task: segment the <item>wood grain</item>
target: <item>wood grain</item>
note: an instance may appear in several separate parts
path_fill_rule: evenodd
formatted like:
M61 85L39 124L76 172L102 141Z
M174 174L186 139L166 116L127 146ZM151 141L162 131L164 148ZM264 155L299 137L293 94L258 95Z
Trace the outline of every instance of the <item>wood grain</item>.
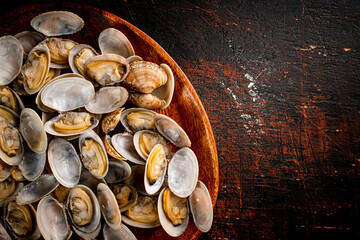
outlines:
M98 50L97 39L100 32L106 28L111 27L118 29L124 33L133 45L137 55L141 56L144 60L154 62L158 64L165 63L169 65L173 72L175 80L175 93L172 102L169 107L164 110L157 110L157 112L167 115L176 121L187 133L192 143L191 147L198 159L199 167L199 179L206 185L209 190L213 205L215 207L217 197L219 180L218 163L216 145L210 124L205 111L194 89L184 73L176 63L164 49L146 34L139 29L117 16L105 11L85 5L70 3L65 3L61 5L61 10L65 10L73 12L85 20L85 27L79 32L68 37L79 43L86 43ZM2 24L0 28L1 35L14 35L19 32L32 29L29 24L32 18L43 12L59 10L59 5L54 3L49 3L45 4L34 4L26 6L17 11L12 12L0 18ZM173 239L160 227L143 230L130 227L131 229L139 239ZM184 234L179 237L179 239L196 239L200 236L201 231L197 229L192 220L190 220L189 226ZM31 103L26 102L25 105L29 107Z

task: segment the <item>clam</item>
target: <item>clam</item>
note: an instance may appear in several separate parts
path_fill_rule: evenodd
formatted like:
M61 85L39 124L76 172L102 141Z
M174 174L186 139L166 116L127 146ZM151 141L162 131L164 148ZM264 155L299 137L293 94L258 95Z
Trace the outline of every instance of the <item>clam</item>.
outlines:
M44 36L41 33L33 31L23 31L13 36L18 39L18 40L21 44L24 50L24 58L25 60L27 56L33 47L34 47L39 43L44 40Z
M24 139L31 150L36 153L40 154L45 152L47 148L47 135L44 129L43 124L40 118L36 112L30 108L27 108L23 109L20 115L20 131Z
M71 188L68 188L61 185L60 185L54 190L52 195L61 203L65 203L66 200L68 195L71 190Z
M124 108L119 108L114 111L105 115L103 118L101 122L101 126L102 132L106 134L109 132L114 130L118 124L120 120Z
M120 230L113 230L109 225L105 224L104 225L103 230L103 234L104 240L117 240L122 239L131 240L135 240L137 239L133 233L125 226L127 225L121 224Z
M189 203L193 218L193 220L197 227L203 232L208 232L210 229L212 224L213 218L213 211L211 198L207 188L203 182L199 181L198 182L196 186L196 187L189 197Z
M163 68L155 63L146 61L136 61L129 64L130 66L129 74L123 82L124 85L131 90L143 93L151 93L156 89L163 85L167 82L167 75Z
M114 28L107 28L101 32L98 38L98 44L103 55L104 54L111 53L120 55L126 58L127 58L134 55L135 53L133 48L130 42L124 34L120 31Z
M38 178L30 183L26 185L22 188L21 189L16 196L16 202L22 205L23 205L35 202L39 200L46 195L54 191L59 184L55 178L53 174L43 174Z
M85 105L85 109L90 112L96 114L103 114L112 112L118 109L123 106L126 102L128 98L128 92L125 88L121 87L103 87L98 90L95 94L95 96L90 102Z
M97 55L96 51L89 45L85 44L78 44L71 49L69 53L68 61L71 69L74 73L80 74L85 77L86 75L85 64L88 59Z
M23 61L23 48L21 44L15 37L11 36L4 36L0 38L0 86L6 85L10 83L19 75Z
M10 88L6 86L0 86L0 104L10 109L16 113L20 113L20 112L24 107L23 103L19 96Z
M11 176L15 181L20 182L24 181L26 180L21 170L18 166L16 166L11 173Z
M39 91L40 89L45 83L46 78L49 71L50 65L50 53L49 49L45 43L40 43L34 47L30 52L26 61L21 69L21 73L23 77L24 81L23 86L25 91L29 94L33 94Z
M126 184L115 184L111 188L117 202L118 207L120 210L120 212L124 212L136 204L138 197L137 191L136 190L133 186Z
M131 174L131 168L128 163L127 163L124 161L120 161L113 159L114 160L109 160L109 170L104 178L106 182L112 184L112 183L116 183L128 178Z
M43 33L46 36L54 36L69 35L77 32L81 30L84 25L84 21L77 15L71 12L63 11L52 11L50 12L46 12L39 15L32 19L31 23L30 23L33 28L39 32Z
M26 146L25 146L23 158L19 165L18 166L22 172L25 178L29 181L33 181L39 177L42 173L44 169L46 162L46 152L40 153L41 154L34 152Z
M0 206L1 208L5 200L14 194L16 190L16 182L11 179L7 179L5 180L0 182Z
M20 134L17 128L13 127L10 123L4 121L0 121L0 158L6 163L10 165L18 165L21 161L24 153L24 149L22 143L22 139Z
M49 108L60 112L64 112L80 108L84 106L91 101L91 100L95 95L95 90L91 82L81 77L71 75L67 77L62 77L47 84L41 92L41 103ZM66 101L63 100L66 99Z
M193 151L189 148L185 147L177 151L174 155L170 161L168 165L168 184L171 191L176 195L183 198L188 197L192 193L196 186L198 179L199 170L198 163L196 156Z
M14 199L10 199L5 203L4 210L5 224L16 239L39 239L41 235L39 231L38 226L36 219L36 212L34 208L31 204L21 205L14 201Z
M12 166L7 164L1 160L0 161L0 182L3 181L8 178L11 174L11 173L15 167L16 166Z
M48 38L44 41L48 47L50 52L51 60L51 67L54 68L61 68L59 69L67 68L69 67L68 63L69 53L72 48L77 44L73 41L68 39L64 39L52 37Z
M136 164L138 164L145 165L145 161L140 157L136 150L134 146L133 140L133 136L129 134L125 133L118 133L120 134L116 134L111 137L111 141L112 145L118 153L126 159Z
M159 133L147 130L142 130L135 133L133 138L133 142L136 150L139 155L146 161L150 153L155 145L160 144L162 145L165 152L166 156L170 156L171 155L171 151L169 147L166 142L165 138L160 135Z
M119 153L114 147L111 142L111 137L109 135L105 135L102 139L105 148L108 155L118 160L126 160L126 158L125 158L120 154Z
M156 96L149 93L147 94L140 93L134 92L130 92L129 95L128 101L129 103L142 108L153 109L158 109L162 108L167 104L166 101Z
M154 121L157 131L158 131L168 140L173 144L178 147L180 148L185 147L189 147L191 146L191 142L185 131L172 119L171 118L161 114L156 114L154 117Z
M162 144L158 144L153 147L153 148L147 160L145 168L144 183L145 189L147 193L151 195L154 194L159 191L164 182L167 165L167 162L165 150Z
M175 237L180 236L186 229L188 225L189 217L189 209L186 198L181 198L172 193L169 188L164 188L161 192L159 196L158 203L159 219L163 228L170 236Z
M117 201L113 193L107 185L102 183L99 183L97 187L97 196L100 207L100 211L101 211L106 223L114 230L116 231L121 229L121 216Z
M66 187L71 188L77 185L79 181L81 172L81 163L79 158L75 149L71 143L61 138L53 139L49 144L48 151L48 161L52 171L58 182L62 185Z
M101 85L112 85L121 82L125 79L128 74L129 70L129 64L127 60L123 57L119 55L113 54L101 54L103 55L98 55L91 58L85 63L86 74L89 78L97 82Z
M44 126L45 131L51 135L64 137L78 135L87 130L95 128L99 122L99 116L94 115L87 112L66 112L68 113L61 114L47 121Z
M36 217L40 232L45 239L69 239L73 232L70 230L70 226L68 222L65 210L63 204L59 203L57 200L50 196L45 196L47 197L42 198L37 207Z
M131 226L137 227L140 228L152 228L156 227L160 225L157 207L154 201L151 197L146 196L143 196L139 197L135 205L128 209L122 217L123 222Z
M120 120L122 124L127 131L131 133L134 133L141 130L150 130L154 131L155 129L155 124L153 120L154 117L156 113L154 111L142 108L129 108L125 110L124 110L121 115Z
M18 127L19 123L19 115L15 112L9 108L4 106L0 105L0 121L5 121L11 124L12 126L17 127Z
M107 174L109 167L109 163L105 148L101 139L93 130L88 130L81 134L79 138L79 146L81 159L83 163L85 168L89 170L96 178L103 178Z
M98 201L94 193L87 187L83 185L78 185L71 190L68 196L66 203L66 208L71 220L73 228L77 234L81 237L85 239L94 239L99 233L101 225L100 222L101 217L100 208Z

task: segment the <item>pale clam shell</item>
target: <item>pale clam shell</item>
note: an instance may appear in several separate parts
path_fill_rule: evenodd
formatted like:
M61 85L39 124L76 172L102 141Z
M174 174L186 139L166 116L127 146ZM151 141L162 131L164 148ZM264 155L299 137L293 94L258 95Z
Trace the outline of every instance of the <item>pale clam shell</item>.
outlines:
M163 208L163 195L166 188L164 188L160 193L158 199L158 204L157 202L159 218L162 227L169 235L173 237L177 237L184 233L188 225L189 219L189 211L186 218L182 220L182 222L180 225L174 226L167 216ZM189 210L189 206L187 202L187 209Z
M197 227L203 232L208 232L210 229L212 225L213 219L213 211L211 197L208 190L206 186L203 182L199 181L198 180L197 186L189 197L189 203L192 214L193 220Z
M168 184L170 189L173 193L179 197L183 198L187 197L192 193L196 186L198 180L199 170L198 161L196 156L193 151L189 148L185 147L186 148L182 148L176 152L170 161L168 165Z
M120 31L114 28L107 28L101 32L98 38L98 44L102 54L111 53L120 55L126 58L127 58L134 55L135 53L133 47L127 37Z
M144 177L144 184L146 192L150 195L156 194L161 188L163 185L165 180L165 176L167 168L167 161L166 163L165 170L164 168L163 173L154 183L150 183L149 178L147 174L147 172L149 165L149 161L147 161L145 166ZM161 144L156 144L150 153L149 156L148 160L154 153L154 150L160 146L161 148L162 146L162 151L164 151L164 156L165 154L165 152L163 147Z
M117 240L121 239L130 240L135 240L137 239L133 233L123 224L121 224L121 229L116 231L114 230L106 224L104 224L103 229L103 234L104 240Z
M64 112L80 108L84 106L92 100L95 95L95 91L94 87L91 82L81 77L73 77L64 77L57 80L53 81L46 85L42 91L40 96L42 104L49 108L53 109L59 112ZM66 99L66 101L63 100Z
M73 73L79 74L81 75L80 71L79 70L74 61L76 56L79 52L85 48L87 48L91 50L94 54L95 55L97 55L97 53L95 49L89 45L85 44L78 44L72 48L69 53L68 59L69 65ZM85 75L84 77L86 77Z
M14 128L14 130L18 132L19 135L20 145L19 149L16 150L16 155L14 156L9 157L1 148L0 150L0 159L2 160L9 165L13 165L11 166L17 165L20 163L24 154L23 140L20 133L17 128ZM7 122L2 122L8 124L8 126L11 126L11 124Z
M46 161L46 152L41 153L41 154L34 152L26 146L25 145L25 149L24 153L23 158L20 164L18 165L24 177L29 181L33 181L37 179L42 173L45 167Z
M33 31L23 31L13 36L18 39L22 46L24 50L24 59L25 59L32 48L45 39L44 38L44 37L41 33Z
M50 196L46 196L41 199L37 207L36 219L38 223L39 229L44 239L69 239L73 232L70 230L70 226L67 220L67 216L65 210L64 205L59 202L54 198Z
M112 183L116 183L124 180L131 176L131 168L129 164L125 161L117 160L112 159L114 160L109 160L109 170L104 178L106 182L112 184Z
M128 123L126 118L128 114L139 111L145 111L155 116L156 112L153 111L145 108L128 108L122 112L120 117L120 121L126 130L131 133L134 133L133 129L131 127Z
M125 133L118 133L120 134L116 134L111 137L111 141L112 145L118 153L128 160L136 164L145 165L145 161L139 156L134 146L133 140L133 136L129 134Z
M4 36L0 38L0 85L6 85L10 83L19 75L23 62L23 48L21 44L15 37L11 36Z
M56 138L49 143L48 152L48 161L51 169L58 182L65 187L70 188L74 187L78 184L80 177L82 164L73 145L69 142L64 139L60 138Z
M84 26L84 22L81 17L71 12L63 11L49 11L51 12L46 12L39 15L32 19L31 23L30 23L33 28L39 32L43 33L46 36L54 36L69 35L78 32Z

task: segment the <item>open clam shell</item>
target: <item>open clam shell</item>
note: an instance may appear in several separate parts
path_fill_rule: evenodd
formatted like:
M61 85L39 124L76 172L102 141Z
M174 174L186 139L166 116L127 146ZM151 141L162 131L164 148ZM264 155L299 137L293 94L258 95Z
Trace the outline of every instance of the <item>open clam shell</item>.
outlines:
M145 166L144 180L144 184L146 192L150 195L152 195L158 192L162 186L164 182L167 168L167 161L165 152L164 148L162 144L156 144L150 153Z
M24 109L24 105L21 99L17 93L13 91L10 87L6 86L0 86L0 104L10 109L14 112L18 114Z
M6 163L10 165L18 165L21 161L24 153L24 149L21 135L17 128L13 127L10 123L4 121L0 121L0 141L1 145L0 152L0 158Z
M34 208L31 204L21 205L17 203L13 197L8 199L5 203L4 208L4 221L6 226L14 237L21 240L30 239L39 239L41 236L38 226L36 218L36 212Z
M173 237L177 237L184 233L188 225L189 219L189 207L186 199L186 208L187 210L185 219L181 219L181 224L175 225L173 223L168 217L166 211L165 213L164 206L168 203L164 203L164 194L167 189L168 191L168 188L164 188L159 195L157 208L158 207L159 218L161 225L166 232L171 236ZM173 209L169 209L170 212ZM165 200L168 201L168 199Z
M147 130L140 130L142 131L138 131L134 134L133 139L134 146L137 152L145 161L147 160L149 155L153 148L156 144L161 144L163 147L165 151L167 157L171 157L171 151L169 146L168 146L164 137L158 133L153 131Z
M85 112L67 112L59 115L47 121L44 125L45 131L51 135L56 136L63 137L78 136L82 133L87 130L94 129L98 125L100 116L92 114Z
M128 178L131 174L131 168L129 164L127 162L123 161L116 160L112 159L114 160L109 160L109 169L105 177L104 178L106 182L112 184L112 183L116 183Z
M107 185L102 183L99 183L97 187L97 196L100 207L100 211L101 211L106 223L114 230L116 231L121 229L121 215L120 210L118 206L117 201L113 193Z
M173 94L174 94L175 82L173 73L171 69L168 65L163 63L164 64L160 64L160 66L165 72L167 76L167 83L162 86L156 89L152 92L152 96L153 95L164 101L165 101L165 104L164 105L160 107L160 109L164 109L168 107L170 104L172 100Z
M197 158L193 151L189 148L185 147L177 151L174 155L170 161L168 165L168 184L171 191L176 195L183 198L188 197L192 193L196 186L198 179L199 172L199 168Z
M121 87L103 87L98 90L95 94L94 98L93 98L85 105L85 109L90 112L96 114L103 114L112 112L121 107L125 104L128 98L128 92L125 88Z
M53 109L59 112L64 112L72 110L83 107L93 99L95 95L95 91L94 87L91 82L81 77L65 77L58 80L53 81L46 85L42 91L40 96L42 104L49 108ZM66 99L66 101L63 100Z
M16 201L20 204L22 205L32 203L37 201L41 199L41 198L55 190L55 189L59 184L53 174L44 174L32 182L24 186L19 192L16 197Z
M66 187L71 188L77 185L79 181L81 172L81 166L82 168L81 162L79 158L75 149L71 143L61 138L58 138L51 141L48 148L48 161L51 169L58 182L62 185Z
M97 53L95 49L89 45L85 44L79 44L75 46L70 50L68 59L69 65L72 71L85 77L86 77L85 68L85 64L87 60L96 55L97 55Z
M189 147L191 146L191 142L185 131L172 119L171 118L161 114L157 114L154 116L154 120L156 128L161 134L173 144L178 147L180 148L185 147Z
M0 182L4 181L5 180L10 176L12 171L14 170L15 166L12 166L7 164L0 159Z
M134 133L141 130L155 130L155 125L153 119L156 113L156 112L153 111L148 109L142 108L128 108L122 112L121 117L120 115L120 120L122 124L127 131L131 133Z
M11 36L4 36L0 38L0 85L6 85L10 83L19 75L23 62L23 48L21 44L15 37Z
M213 211L211 198L208 190L204 183L200 182L199 180L196 186L196 187L192 193L189 197L189 203L192 214L193 220L197 227L203 232L207 232L210 230L213 220Z
M20 118L18 114L14 111L7 107L2 105L0 105L0 121L6 121L12 125L12 126L17 127L18 127Z
M142 159L138 154L134 146L133 140L133 136L129 134L125 133L120 133L112 136L111 141L112 145L119 154L120 154L126 159L136 164L145 165L145 160Z
M42 198L37 207L36 217L40 232L45 239L69 239L72 234L69 223L68 223L64 205L60 203L54 198L50 196L45 196L47 197Z
M44 40L44 36L41 33L33 31L23 31L13 36L18 39L22 46L24 50L24 58L25 60L28 54L31 50L34 47L39 43Z
M131 226L141 228L153 228L161 225L160 224L158 213L157 206L153 198L146 196L142 196L140 197L139 197L135 205L128 209L122 217L123 222Z
M43 153L46 151L48 142L47 135L44 129L43 124L40 118L36 112L30 108L27 108L23 109L20 115L20 131L24 139L31 150L39 154Z
M84 25L84 21L77 15L71 12L63 11L52 11L50 12L46 12L39 15L32 19L31 23L30 23L33 28L39 32L43 33L46 36L54 36L69 35L77 32L81 30Z
M0 207L3 207L6 200L14 195L15 197L24 186L24 183L22 182L17 182L15 181L10 177L0 182L0 189L1 187L2 191L0 191Z
M66 203L66 209L71 220L73 228L78 235L83 238L88 239L93 239L99 234L101 227L100 221L101 215L99 203L95 195L91 189L83 185L78 185L71 190L68 196Z
M127 58L134 55L135 53L133 47L127 37L120 31L114 28L107 28L101 32L98 38L98 44L102 54L111 53L120 55L126 58Z
M100 137L92 130L87 130L80 135L79 140L79 147L81 159L85 167L97 178L103 178L107 174L109 167L109 162L107 154L103 143Z
M118 207L120 210L120 212L124 212L136 204L138 198L138 194L135 188L131 185L118 183L119 184L113 184L111 188L117 202Z
M68 60L69 56L69 53L72 48L77 45L77 43L69 39L65 39L59 38L52 37L44 39L44 43L48 46L50 53L51 58L50 67L56 69L64 69L69 68Z

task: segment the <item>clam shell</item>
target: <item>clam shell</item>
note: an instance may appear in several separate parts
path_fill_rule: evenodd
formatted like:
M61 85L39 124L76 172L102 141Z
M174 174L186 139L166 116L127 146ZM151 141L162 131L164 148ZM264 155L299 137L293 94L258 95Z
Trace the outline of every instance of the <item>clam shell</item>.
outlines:
M162 227L169 235L173 237L177 237L184 233L188 225L189 219L189 210L188 212L187 217L184 219L183 220L181 224L177 226L174 226L167 216L163 208L163 195L166 188L164 188L159 195L158 201L158 205L157 203L158 209L159 219ZM187 208L189 209L189 207L187 203Z
M131 174L131 168L129 164L124 161L114 160L109 160L109 170L104 178L106 182L112 184L112 183L116 183L124 180L128 178Z
M172 119L171 118L161 114L157 114L154 116L154 120L156 128L161 134L173 144L178 147L180 148L185 147L189 147L191 146L191 142L185 131Z
M70 50L68 59L69 65L74 74L75 73L85 76L83 77L86 77L85 70L85 64L88 59L93 56L85 56L89 58L84 59L84 69L80 69L76 66L75 62L75 58L79 53L81 51L86 48L92 51L94 55L97 55L97 53L95 49L89 45L85 44L79 44L75 46ZM80 72L83 71L83 73Z
M117 240L121 239L130 240L135 240L137 239L133 233L123 224L121 224L121 229L116 231L106 224L104 224L103 229L103 234L104 240Z
M47 121L44 125L44 127L45 131L51 135L61 137L68 137L72 136L79 137L81 133L87 130L93 129L98 125L100 116L98 115L93 115L93 118L92 123L90 127L81 132L71 133L66 134L64 133L60 133L56 131L53 124L54 122L59 120L60 118L66 114L67 113L62 113L64 114L60 114L53 118Z
M133 47L130 42L124 34L120 31L114 28L107 28L101 32L98 38L98 44L100 49L103 55L104 54L111 53L120 55L126 58L127 58L134 55L135 53Z
M80 135L79 140L79 146L80 154L81 158L83 158L82 151L82 147L84 146L86 138L87 139L91 139L95 141L95 142L99 144L103 152L103 156L105 157L105 164L106 164L104 172L100 175L94 177L101 179L107 174L109 167L109 162L107 154L103 143L100 137L92 130L87 130ZM88 170L91 172L89 168Z
M152 139L156 138L156 144L154 146L157 144L162 144L162 146L167 150L165 150L168 154L167 153L167 157L170 157L171 155L171 151L169 147L166 142L165 138L160 135L159 133L148 130L143 130L136 132L133 137L133 143L136 150L140 157L141 156L146 162L148 157L142 152L140 144L140 139L143 134L145 134L150 135ZM151 152L147 153L150 154L150 153ZM155 140L151 140L154 141L155 141ZM153 149L149 150L150 151Z
M147 94L135 92L130 92L129 94L128 103L132 104L138 107L150 109L160 109L167 104L165 100L161 99L158 97L150 93Z
M150 167L150 163L149 158L150 160L152 156L155 155L157 148L161 148L161 152L162 150L165 157L165 152L163 146L160 144L156 144L150 153L147 161L145 166L144 177L144 184L146 192L150 195L152 195L156 193L160 190L163 185L165 178L166 171L167 169L167 164L163 170L163 174L153 183L150 182L148 174L148 168Z
M160 64L160 67L164 70L167 75L167 83L162 86L156 89L152 92L152 95L156 96L157 98L161 99L166 102L165 103L164 105L160 107L160 109L164 109L168 107L170 104L172 100L174 92L175 86L174 76L172 71L170 67L166 64Z
M7 164L0 159L0 182L1 182L7 179L11 174L15 167L16 166L12 166Z
M37 206L37 210L36 217L39 229L44 239L69 239L72 234L72 232L68 223L66 213L63 204L59 203L56 199L50 196L45 196L47 197L42 198Z
M120 120L124 108L119 108L114 111L105 115L102 120L101 123L101 128L102 132L106 134L109 132L114 130L117 126Z
M47 135L44 129L43 124L40 118L36 112L30 108L26 108L24 109L23 109L20 115L20 131L24 139L27 143L30 149L35 152L39 154L44 153L46 150L48 142L47 137Z
M11 36L4 36L0 38L0 85L6 85L12 82L19 74L22 66L23 60L23 48L21 44L15 37Z
M125 104L128 98L128 92L125 88L121 87L104 87L102 88L101 88L95 93L95 97L89 102L85 105L85 109L90 112L96 114L104 114L112 112L121 107Z
M112 135L111 142L116 151L125 158L130 161L136 164L145 165L145 161L139 156L134 146L133 140L133 136L129 134L125 133L121 134L120 132L119 134Z
M20 164L18 165L24 177L29 181L33 181L39 177L43 171L45 167L46 161L46 152L40 153L41 154L32 151L32 150L27 147L29 146L25 146L25 150L24 153L23 158Z
M100 210L106 222L112 229L116 231L121 229L121 216L120 211L118 207L117 201L113 193L107 185L102 183L99 183L97 187L97 196L100 207Z
M192 214L193 220L197 227L203 232L207 232L210 230L213 220L213 211L211 197L207 188L203 182L199 181L198 182L196 186L196 187L192 193L189 197L189 203Z
M32 19L31 23L30 23L33 28L37 31L42 33L46 36L54 36L69 35L77 32L81 30L84 25L84 21L77 15L71 12L63 11L52 11L50 12L46 12L39 15Z
M73 228L78 235L86 239L94 239L98 234L101 228L100 227L100 223L101 215L99 203L96 197L96 196L91 189L83 185L77 185L76 187L71 190L68 196L66 203L66 208L71 220ZM82 226L80 226L75 223L69 206L71 197L72 197L72 192L77 188L79 188L86 192L86 193L90 198L91 202L93 206L93 217L90 223Z
M199 170L198 162L196 156L193 151L189 148L185 147L177 151L174 155L170 161L168 165L168 184L170 189L173 193L179 197L183 198L187 197L192 193L196 186L198 180Z
M134 113L132 112L144 111L151 115L155 116L156 112L153 111L148 109L142 108L128 108L122 112L120 117L120 121L126 130L131 133L134 133L133 129L131 127L128 122L126 118L129 114ZM149 129L145 128L141 130L156 130L154 129Z
M71 143L61 138L53 139L49 144L48 151L48 161L51 169L58 182L62 185L66 187L71 188L77 185L79 181L81 172L81 166L82 168L81 162L79 158L75 149Z
M33 31L23 31L13 36L18 39L22 46L24 50L24 59L26 58L28 54L31 50L34 47L39 43L44 40L44 36L41 33Z
M13 107L9 106L7 107L9 108L13 111L18 114L25 108L23 103L21 99L17 93L9 87L7 86L2 86L1 85L0 90L6 89L10 91L13 95L13 97L15 97L16 98L12 100L16 101L16 103L17 107ZM5 106L6 106L6 103L1 98L1 104ZM5 97L8 98L9 98L9 96Z
M8 198L15 196L19 193L19 191L23 189L24 185L24 183L22 182L16 182L10 178L8 178L1 182L0 183L1 186L3 190L0 193L0 208L3 207L7 199ZM5 192L6 190L4 186L5 185L6 185L7 181L9 183L13 183L15 184L15 188L13 192L9 191L11 192ZM3 194L7 194L7 196ZM7 198L5 198L6 196Z
M16 197L16 202L22 205L31 203L35 202L39 200L44 196L50 193L55 190L55 189L59 184L55 178L53 174L44 174L32 182L24 186L19 192Z
M41 93L41 101L45 106L60 112L64 112L76 109L84 106L91 101L91 100L95 95L95 91L94 87L91 82L81 77L65 77L51 82L45 86ZM66 99L66 101L63 100Z
M9 108L5 106L0 105L0 121L6 121L12 125L12 126L17 127L18 127L20 118L18 114Z
M15 155L10 157L1 149L0 150L0 159L2 160L9 165L13 165L11 166L17 165L20 163L24 154L24 149L22 141L23 141L20 132L15 128L12 130L18 132L19 136L20 143L20 147L16 150L16 154ZM7 122L0 122L3 124L7 123L7 127L9 127L12 125Z
M129 187L131 191L131 197L132 197L130 201L126 205L122 206L118 205L120 212L124 212L136 204L138 198L138 194L136 189L131 185L125 184L113 184L111 188L113 193L114 193L115 199L117 196L115 194L117 194L119 193L115 190L117 189L121 190L120 189L125 186Z

